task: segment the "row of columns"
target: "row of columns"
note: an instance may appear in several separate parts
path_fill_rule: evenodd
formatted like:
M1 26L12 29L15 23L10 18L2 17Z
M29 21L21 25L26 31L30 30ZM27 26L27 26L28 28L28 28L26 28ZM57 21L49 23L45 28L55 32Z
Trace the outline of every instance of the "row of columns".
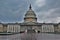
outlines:
M20 25L11 25L9 26L8 24L7 31L8 32L16 32L14 33L19 32L20 32Z

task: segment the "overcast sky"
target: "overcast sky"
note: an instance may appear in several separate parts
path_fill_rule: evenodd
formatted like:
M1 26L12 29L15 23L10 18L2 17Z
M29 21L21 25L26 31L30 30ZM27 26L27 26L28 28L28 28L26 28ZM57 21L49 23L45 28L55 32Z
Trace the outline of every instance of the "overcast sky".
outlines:
M36 21L41 22L47 22L52 23L50 22L55 23L60 22L60 0L0 0L0 22L23 22L24 20L23 19L26 12L29 8L29 4L31 3L32 4L32 8L35 12L37 16L38 20Z

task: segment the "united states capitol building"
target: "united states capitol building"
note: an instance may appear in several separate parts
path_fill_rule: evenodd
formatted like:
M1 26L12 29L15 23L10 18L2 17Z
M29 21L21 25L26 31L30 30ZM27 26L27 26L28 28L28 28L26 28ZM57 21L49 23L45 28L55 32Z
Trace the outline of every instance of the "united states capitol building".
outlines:
M35 31L36 32L41 32L39 33L46 32L60 32L60 23L41 23L37 22L37 18L35 13L32 9L31 5L30 5L28 10L25 15L24 20L24 22L20 23L11 23L3 24L5 23L0 23L0 32L5 32L9 33L7 32L13 33L17 33L23 31L27 32L27 30L31 29Z

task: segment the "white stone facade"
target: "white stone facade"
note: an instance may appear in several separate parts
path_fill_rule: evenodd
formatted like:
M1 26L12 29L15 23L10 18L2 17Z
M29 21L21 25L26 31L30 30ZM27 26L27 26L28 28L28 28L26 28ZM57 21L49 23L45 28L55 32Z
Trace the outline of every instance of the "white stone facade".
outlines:
M7 28L7 32L20 32L20 25L16 24L11 24L9 25L8 23Z
M43 24L42 27L42 32L54 32L54 25L47 24Z
M0 24L0 32L3 32L3 24Z
M60 32L60 24L58 24L58 26L57 31Z

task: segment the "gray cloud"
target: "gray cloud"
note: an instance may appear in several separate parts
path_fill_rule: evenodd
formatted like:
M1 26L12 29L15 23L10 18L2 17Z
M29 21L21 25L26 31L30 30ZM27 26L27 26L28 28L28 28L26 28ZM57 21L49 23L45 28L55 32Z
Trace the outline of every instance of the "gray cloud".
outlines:
M60 0L45 0L45 5L41 6L43 7L38 6L38 4L36 5L35 6L35 10L37 14L38 20L38 21L42 22L46 21L44 22L60 22L58 18L60 17ZM39 5L40 5L41 4L39 4ZM56 21L56 19L57 19L57 20Z
M60 21L60 0L41 0L43 1L39 0L29 0L31 1L27 0L0 0L0 20L4 22L11 22L22 21L24 17L24 15L28 9L30 2L32 4L32 8L35 12L37 15L39 23L40 22L44 22L42 21L49 22L60 22L59 19ZM37 2L39 3L36 3Z

